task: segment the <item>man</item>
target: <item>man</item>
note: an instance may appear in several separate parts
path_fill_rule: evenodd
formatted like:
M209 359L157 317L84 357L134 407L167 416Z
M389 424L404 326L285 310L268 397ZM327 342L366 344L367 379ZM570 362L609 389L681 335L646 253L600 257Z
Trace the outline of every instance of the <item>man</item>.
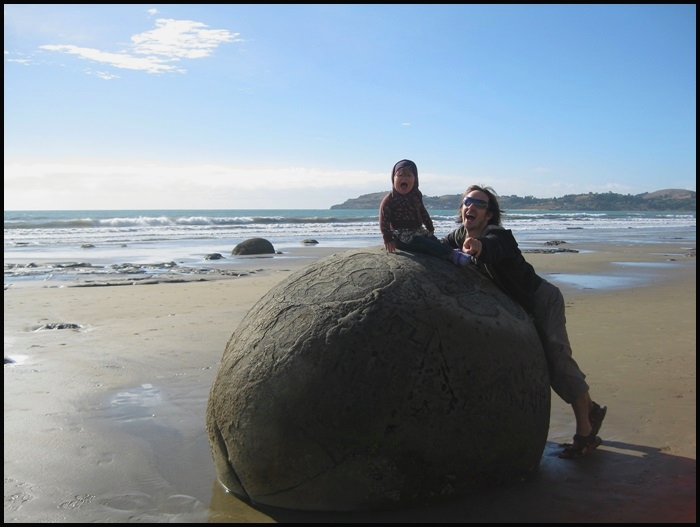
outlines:
M572 444L565 447L558 457L570 459L586 456L602 443L598 434L607 410L606 406L601 406L592 401L584 375L573 358L566 328L565 305L561 291L555 286L537 275L533 267L525 260L511 231L501 227L501 211L496 193L492 188L473 185L466 190L460 210L461 226L440 241L471 256L478 268L490 276L507 294L520 303L531 316L542 342L548 365L551 387L564 401L571 405L576 421L576 429Z

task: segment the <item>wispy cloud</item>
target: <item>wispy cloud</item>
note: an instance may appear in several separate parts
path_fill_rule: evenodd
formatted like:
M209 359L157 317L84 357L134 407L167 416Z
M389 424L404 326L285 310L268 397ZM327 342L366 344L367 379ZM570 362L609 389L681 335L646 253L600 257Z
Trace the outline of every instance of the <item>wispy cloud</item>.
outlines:
M381 191L389 186L389 178L382 173L374 173L363 170L329 170L296 166L282 167L237 166L211 163L194 164L125 162L105 164L90 161L78 162L6 161L4 178L5 206L7 210L35 209L40 201L51 203L53 207L78 209L87 207L94 208L149 208L148 201L155 208L264 208L272 203L284 203L289 208L324 208L331 204L366 193ZM128 204L138 200L137 206Z
M104 52L93 48L87 48L70 45L43 45L41 49L69 54L76 55L83 59L105 64L118 68L134 70L141 70L151 73L159 73L177 70L175 66L167 64L171 59L165 59L161 57L147 57L143 58L134 56L129 54ZM185 70L178 70L184 73Z
M234 33L224 29L208 29L207 24L188 20L159 19L155 21L156 29L131 36L132 46L126 50L114 52L66 44L47 44L39 47L44 50L73 55L89 61L122 69L142 71L151 74L159 74L171 72L186 73L185 69L178 64L182 59L199 59L208 57L222 44L232 42L243 42L238 33ZM102 71L98 76L107 80L119 77Z

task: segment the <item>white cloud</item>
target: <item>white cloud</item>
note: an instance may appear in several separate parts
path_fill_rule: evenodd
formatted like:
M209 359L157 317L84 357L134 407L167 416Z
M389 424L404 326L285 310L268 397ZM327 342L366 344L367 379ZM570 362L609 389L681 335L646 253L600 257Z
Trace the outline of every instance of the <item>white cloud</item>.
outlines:
M162 58L154 57L141 58L126 54L110 53L90 48L85 48L69 45L42 45L41 49L76 55L83 59L89 60L109 65L114 67L133 70L141 70L150 73L160 73L168 71L179 71L184 72L184 70L179 70L174 66L166 64Z
M112 74L108 72L102 71L93 71L89 70L85 72L88 74L93 75L105 80L110 80L116 78L120 78L118 75Z
M4 210L147 209L253 209L257 208L324 209L362 195L390 191L390 178L387 171L372 172L365 170L335 170L301 166L283 167L258 167L221 164L187 164L159 162L103 163L95 161L75 161L39 162L6 159L4 167ZM501 195L545 197L558 197L569 194L613 192L622 194L652 192L661 188L633 188L613 182L602 182L595 184L573 183L566 177L536 178L511 177L500 174L476 175L465 172L458 174L442 174L426 171L420 174L420 188L426 196L461 194L471 183L491 186ZM696 189L692 184L671 185L667 187Z
M358 170L328 170L300 167L250 167L215 164L188 165L160 163L126 164L60 163L5 162L4 205L7 210L73 209L230 208L327 208L331 205L367 193L388 190L389 183L387 175Z
M233 41L239 42L238 33L232 33L226 30L209 30L204 23L185 20L156 19L156 29L130 37L134 45L133 52L140 54L153 54L171 58L173 60L184 58L194 59L207 57L222 43Z
M221 44L229 42L241 42L239 34L222 29L205 29L209 27L200 22L186 20L156 19L156 29L132 36L133 47L123 52L114 53L97 49L63 44L49 44L40 46L40 49L75 55L83 59L117 68L142 71L152 74L175 72L184 73L186 69L172 65L182 59L198 59L210 56ZM110 79L115 77L105 73L102 78Z

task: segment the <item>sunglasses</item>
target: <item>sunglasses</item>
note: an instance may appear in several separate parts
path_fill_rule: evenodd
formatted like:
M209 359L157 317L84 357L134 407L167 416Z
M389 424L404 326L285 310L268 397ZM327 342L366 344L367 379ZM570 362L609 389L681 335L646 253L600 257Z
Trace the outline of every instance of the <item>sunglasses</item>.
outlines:
M474 205L477 208L487 208L488 206L488 202L483 200L471 197L465 197L463 201L464 206L466 207L470 205Z

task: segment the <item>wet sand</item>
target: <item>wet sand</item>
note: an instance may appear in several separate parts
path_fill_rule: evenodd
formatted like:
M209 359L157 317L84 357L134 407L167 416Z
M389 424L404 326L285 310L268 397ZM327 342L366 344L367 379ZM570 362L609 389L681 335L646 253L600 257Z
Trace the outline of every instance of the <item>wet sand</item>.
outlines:
M604 444L588 458L572 461L557 458L561 443L570 441L575 427L571 409L553 394L549 437L539 471L533 480L490 490L443 505L406 511L362 513L314 513L256 509L223 492L216 481L204 421L209 390L228 338L251 306L276 284L297 269L334 251L303 247L304 258L282 261L273 257L251 259L249 273L236 277L220 275L175 282L166 280L132 286L54 287L50 282L14 283L4 291L5 357L15 362L4 366L4 398L5 522L621 522L696 522L696 341L695 248L672 244L620 246L577 246L578 253L525 255L542 276L560 286L566 299L568 327L575 357L588 378L594 400L609 407L600 435Z

